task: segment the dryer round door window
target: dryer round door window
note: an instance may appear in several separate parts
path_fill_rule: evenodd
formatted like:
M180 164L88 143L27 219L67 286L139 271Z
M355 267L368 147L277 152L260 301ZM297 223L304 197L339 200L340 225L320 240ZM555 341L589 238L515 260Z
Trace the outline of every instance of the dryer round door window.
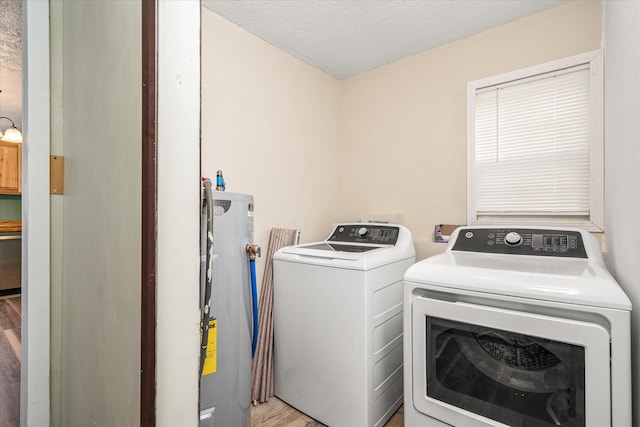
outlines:
M427 333L434 345L427 347L434 350L427 353L427 371L435 374L428 377L427 396L509 425L521 425L525 421L532 426L585 426L585 382L584 347L517 334L502 330L477 327L459 322L435 318L427 318Z
M413 299L411 312L413 348L411 368L419 380L412 383L413 403L418 410L450 425L461 425L459 417L490 420L494 423L482 422L464 425L499 425L538 427L586 427L588 418L591 426L607 426L609 386L604 380L609 376L609 336L607 331L597 324L462 302L455 302L422 296ZM587 405L589 401L600 401L599 409ZM587 392L587 384L593 385L596 380L598 384Z

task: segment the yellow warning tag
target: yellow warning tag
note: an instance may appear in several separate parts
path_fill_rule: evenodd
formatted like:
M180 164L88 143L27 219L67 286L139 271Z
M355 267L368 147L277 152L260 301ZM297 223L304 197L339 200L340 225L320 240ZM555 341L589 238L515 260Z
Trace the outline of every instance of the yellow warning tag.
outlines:
M217 368L217 360L216 356L217 346L217 319L209 319L208 341L206 355L202 375L208 375L216 372Z

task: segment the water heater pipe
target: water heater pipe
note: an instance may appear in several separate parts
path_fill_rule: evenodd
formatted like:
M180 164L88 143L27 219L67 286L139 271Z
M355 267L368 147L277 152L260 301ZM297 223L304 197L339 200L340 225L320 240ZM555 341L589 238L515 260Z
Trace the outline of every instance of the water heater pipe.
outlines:
M224 179L222 170L218 170L216 176L216 191L225 191L226 187L226 185Z
M206 228L202 231L206 233L206 256L201 256L201 267L206 268L205 287L205 292L201 316L200 370L200 375L202 375L208 345L210 312L210 301L212 290L213 268L213 208L212 183L210 179L203 179L204 193L204 212L206 219Z
M258 306L257 285L255 261L257 256L261 256L261 248L257 245L246 244L246 249L249 259L251 278L252 304L253 310L253 323L252 346L252 358L255 354L258 337L259 319Z

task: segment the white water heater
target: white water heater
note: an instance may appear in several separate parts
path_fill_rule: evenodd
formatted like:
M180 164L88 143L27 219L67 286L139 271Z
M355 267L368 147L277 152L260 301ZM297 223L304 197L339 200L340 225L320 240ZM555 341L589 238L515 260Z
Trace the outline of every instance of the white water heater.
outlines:
M251 378L252 360L252 297L249 264L246 245L253 242L253 195L213 191L213 239L212 282L209 301L205 301L205 286L201 282L201 307L205 307L207 302L210 306L210 316L207 347L200 382L200 427L248 427L250 423ZM201 245L207 247L206 218L202 218L203 229Z

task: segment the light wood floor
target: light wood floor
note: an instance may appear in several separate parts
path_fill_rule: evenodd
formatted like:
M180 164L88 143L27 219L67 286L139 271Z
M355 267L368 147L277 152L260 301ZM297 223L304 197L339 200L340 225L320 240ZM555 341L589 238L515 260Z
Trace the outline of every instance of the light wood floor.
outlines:
M251 407L251 427L326 427L325 425L318 422L293 408L274 396L267 402ZM387 427L402 427L404 424L403 409L402 405L384 426Z
M21 295L0 297L0 427L16 427L20 425L20 409L19 404L20 390L21 328Z

